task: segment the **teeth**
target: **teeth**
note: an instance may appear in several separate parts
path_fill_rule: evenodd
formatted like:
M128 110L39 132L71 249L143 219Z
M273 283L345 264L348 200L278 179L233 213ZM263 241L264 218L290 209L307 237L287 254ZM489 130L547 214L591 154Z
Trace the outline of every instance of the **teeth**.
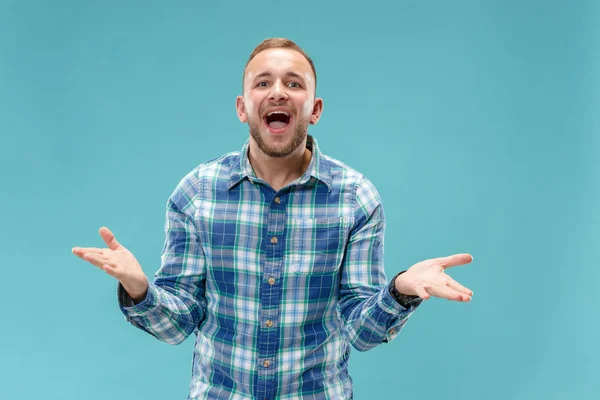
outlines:
M288 117L289 117L289 114L287 112L283 111L273 111L269 113L268 112L267 116L270 116L274 114L282 114Z

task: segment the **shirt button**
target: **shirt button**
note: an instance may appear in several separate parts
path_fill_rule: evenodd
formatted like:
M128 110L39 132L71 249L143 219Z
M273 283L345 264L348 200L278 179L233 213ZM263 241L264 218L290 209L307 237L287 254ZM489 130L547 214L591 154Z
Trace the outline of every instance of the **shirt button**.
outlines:
M280 197L276 197L275 196L274 201L276 204L280 204L281 200L280 202Z
M273 325L272 319L271 321L270 319L266 321L265 324L268 328L272 327Z
M392 335L394 335L396 333L396 329L393 328L389 330L389 334Z
M271 241L272 244L276 244L278 241L277 237L272 237L270 241Z
M270 285L274 285L275 283L275 279L272 277L268 279L269 286Z
M269 360L265 360L263 363L263 365L265 368L269 368L271 364Z

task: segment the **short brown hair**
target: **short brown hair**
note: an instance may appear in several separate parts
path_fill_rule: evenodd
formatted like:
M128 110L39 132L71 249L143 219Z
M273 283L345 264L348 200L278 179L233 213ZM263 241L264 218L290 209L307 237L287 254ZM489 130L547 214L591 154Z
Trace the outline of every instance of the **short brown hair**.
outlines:
M244 68L242 83L242 94L244 90L244 84L245 72L248 65L257 54L265 50L275 48L285 48L294 50L298 52L304 56L310 65L314 75L315 79L315 91L317 80L316 71L312 59L308 56L304 50L291 40L284 38L269 38L264 40L257 46L255 48L251 54Z

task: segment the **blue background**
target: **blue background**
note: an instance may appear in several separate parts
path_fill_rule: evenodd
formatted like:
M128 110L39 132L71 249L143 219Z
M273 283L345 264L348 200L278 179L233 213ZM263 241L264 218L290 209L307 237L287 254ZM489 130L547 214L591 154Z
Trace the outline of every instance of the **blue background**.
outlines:
M265 37L282 36L295 40L315 61L324 111L321 122L310 129L325 153L340 159L367 175L380 190L388 218L385 259L388 276L421 260L461 252L474 254L473 265L453 268L450 274L475 292L469 305L434 299L424 303L395 341L365 353L352 352L351 365L357 399L409 398L432 399L596 399L600 390L600 367L598 302L600 217L599 7L596 1L441 1L297 2L22 1L0 0L0 237L1 271L0 390L1 399L186 399L191 372L192 340L173 348L128 325L117 307L114 279L70 254L72 246L102 246L97 228L107 225L138 258L149 277L159 268L166 200L181 178L201 162L241 147L249 133L235 115L235 98L240 92L242 69L252 49Z

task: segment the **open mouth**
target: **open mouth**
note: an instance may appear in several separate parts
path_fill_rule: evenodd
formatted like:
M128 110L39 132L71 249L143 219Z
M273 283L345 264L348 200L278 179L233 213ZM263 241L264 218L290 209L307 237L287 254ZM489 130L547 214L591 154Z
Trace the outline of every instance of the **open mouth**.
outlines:
M290 123L291 117L286 111L272 111L267 114L264 118L265 122L269 127L272 131L279 132L285 129L288 125Z

